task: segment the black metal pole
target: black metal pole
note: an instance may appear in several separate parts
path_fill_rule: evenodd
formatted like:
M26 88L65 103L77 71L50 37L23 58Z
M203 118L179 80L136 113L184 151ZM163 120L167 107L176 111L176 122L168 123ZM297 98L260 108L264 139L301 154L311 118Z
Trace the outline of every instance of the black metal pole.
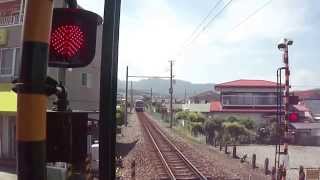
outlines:
M131 97L130 110L130 114L132 112L133 104L133 86L132 88L133 84L131 80L130 91Z
M277 105L276 120L277 125L276 130L276 137L278 137L279 131L279 69L277 69L277 85L276 100ZM278 148L278 143L276 143L275 156L274 166L276 169L277 165L277 156L278 150L277 152Z
M101 63L100 92L100 96L99 139L99 180L110 180L115 179L115 154L116 132L116 123L115 119L116 105L117 82L118 50L118 43L119 35L118 33L120 17L120 0L109 0L105 1L104 12L104 21L103 25L102 46Z
M279 137L278 153L278 167L280 167L280 156L281 150L282 130L282 126L281 128L282 124L281 125L282 121L282 108L283 110L282 105L283 98L282 85L282 73L280 68L279 77L280 89L280 96L279 94L280 100L280 110L279 117L280 131L281 133Z
M172 69L173 63L173 61L170 61L170 128L172 128L173 120L173 109L172 105L173 107L173 101L172 103L173 99L173 81L172 83L173 79L173 69L172 71L173 67Z
M128 65L126 68L126 83L125 98L125 126L127 126L127 118L128 114L127 110L128 100Z

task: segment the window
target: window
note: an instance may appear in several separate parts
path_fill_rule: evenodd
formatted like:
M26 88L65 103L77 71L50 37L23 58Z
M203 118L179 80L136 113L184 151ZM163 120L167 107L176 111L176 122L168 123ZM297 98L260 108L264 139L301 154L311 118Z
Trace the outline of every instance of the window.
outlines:
M5 49L0 49L0 76L12 76L14 72L15 60L16 56L16 52L17 48L3 48Z
M87 73L82 73L81 76L81 85L85 87L90 88L91 86L91 74Z

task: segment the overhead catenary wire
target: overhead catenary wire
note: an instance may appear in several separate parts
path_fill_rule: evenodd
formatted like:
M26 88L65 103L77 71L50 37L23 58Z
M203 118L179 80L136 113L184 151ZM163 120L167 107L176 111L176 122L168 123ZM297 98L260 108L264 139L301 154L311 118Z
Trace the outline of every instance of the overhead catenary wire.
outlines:
M185 47L186 48L191 45L192 45L195 40L211 25L222 12L233 2L233 0L229 0L223 7L223 8L219 10L221 11L216 12L218 13L214 15L203 28L199 31L198 32L195 36Z
M182 46L183 46L197 33L201 27L212 14L214 11L223 0L219 0L219 1L215 3L213 7L211 8L207 14L202 20L196 27L191 34L186 40L183 44Z
M229 33L233 31L243 24L258 13L259 12L269 5L273 0L270 0L268 1L258 8L252 13L245 18L239 23L234 26Z
M228 3L224 5L222 9L214 16L210 19L210 20L201 30L192 40L190 44L192 44L201 34L203 32L213 23L220 14L222 14L223 11L230 5L233 0L229 0L231 1L228 1Z
M229 33L233 31L246 22L251 18L257 14L270 4L273 0L269 0L246 17L232 28L229 32ZM208 22L206 26L202 28L202 29L192 40L185 48L189 45L190 45L200 36L202 32L206 30L209 26L216 18L218 16L224 11L224 9L228 7L233 0L230 0L213 18ZM193 32L192 37L196 31L197 33L197 29ZM219 5L217 4L221 2L220 1L216 4L217 5ZM199 26L201 24L200 22Z

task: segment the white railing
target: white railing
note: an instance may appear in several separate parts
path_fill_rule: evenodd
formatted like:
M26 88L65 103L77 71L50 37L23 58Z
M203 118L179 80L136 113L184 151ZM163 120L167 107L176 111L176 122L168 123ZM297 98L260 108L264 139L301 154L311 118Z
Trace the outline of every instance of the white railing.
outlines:
M277 96L275 95L222 95L222 102L223 106L276 106L277 104Z
M18 25L22 23L22 17L20 20L19 15L20 14L15 14L17 15L7 16L0 17L0 26L7 26L14 25Z

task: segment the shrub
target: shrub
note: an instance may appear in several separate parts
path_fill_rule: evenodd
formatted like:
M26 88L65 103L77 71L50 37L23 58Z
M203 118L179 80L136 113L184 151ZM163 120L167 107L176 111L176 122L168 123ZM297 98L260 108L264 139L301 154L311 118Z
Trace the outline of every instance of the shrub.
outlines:
M203 134L204 133L203 128L201 123L191 123L191 131L192 135L197 136L200 134Z
M177 120L183 119L186 120L188 119L188 112L184 111L179 111L181 112L177 112L176 115L175 114Z
M192 122L199 122L203 123L205 120L206 119L203 114L202 114L198 112L189 112L188 116L188 120L190 120Z
M207 140L207 144L208 143L212 145L214 142L215 137L216 139L216 134L218 134L218 137L222 136L223 127L222 124L223 120L221 119L209 119L204 122L204 131L206 135Z
M240 136L247 136L249 135L248 131L245 126L241 125L240 123L234 122L226 122L222 125L224 125L225 132L230 135L230 140L234 142L238 142Z
M255 128L255 124L253 120L249 119L240 119L236 122L238 122L242 125L243 125L248 129L254 129Z
M117 107L116 112L116 121L118 126L122 126L124 123L124 108L122 107Z

